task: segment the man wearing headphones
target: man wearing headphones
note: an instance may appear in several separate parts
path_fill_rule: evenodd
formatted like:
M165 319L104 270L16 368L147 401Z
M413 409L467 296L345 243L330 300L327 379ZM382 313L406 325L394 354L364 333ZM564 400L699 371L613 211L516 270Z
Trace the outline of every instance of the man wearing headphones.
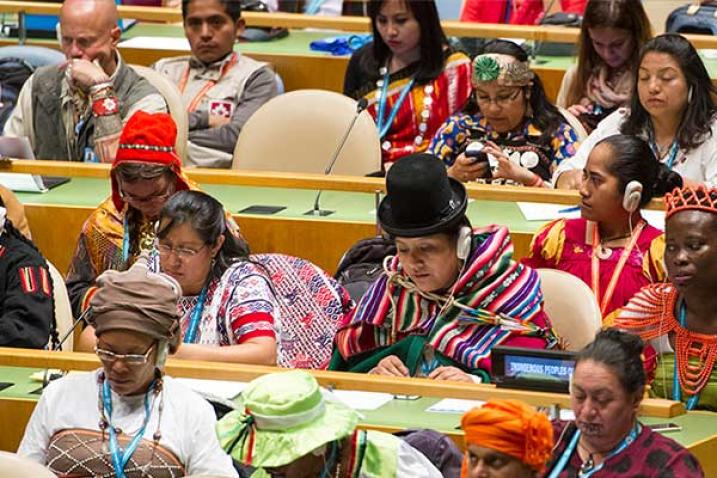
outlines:
M215 414L209 403L194 392L163 374L165 358L180 346L180 332L177 302L182 293L179 285L169 276L148 271L146 257L141 257L127 272L106 271L96 280L99 286L90 303L92 310L91 320L97 337L95 351L103 366L94 372L67 376L50 384L44 391L26 429L18 453L42 464L59 476L169 476L208 475L232 478L237 476L230 458L221 450L215 431Z
M466 190L460 182L448 177L445 166L438 158L428 154L417 154L401 158L389 171L386 179L387 193L378 210L379 221L384 231L396 240L398 255L384 260L384 274L371 286L337 334L331 369L399 376L422 376L435 379L469 381L489 381L491 348L499 344L530 348L545 348L555 343L549 321L543 310L542 296L536 271L512 261L512 245L507 228L495 225L472 229L465 215L468 203Z
M61 48L67 60L59 69L55 64L39 68L25 83L19 95L17 104L5 126L4 134L8 136L24 136L30 139L35 156L42 159L99 162L109 162L113 160L124 121L139 109L151 113L168 111L164 99L152 85L124 63L117 50L121 34L116 6L113 0L65 0L61 9L58 35Z
M680 175L670 171L656 159L647 143L638 137L623 135L613 135L599 142L591 152L584 170L581 190L580 218L555 220L547 224L534 236L530 254L523 262L534 268L549 268L562 270L578 277L591 287L600 306L604 325L610 326L615 312L625 305L642 287L654 282L663 282L666 276L663 264L664 238L662 231L648 224L642 217L640 211L653 197L661 196L682 184Z

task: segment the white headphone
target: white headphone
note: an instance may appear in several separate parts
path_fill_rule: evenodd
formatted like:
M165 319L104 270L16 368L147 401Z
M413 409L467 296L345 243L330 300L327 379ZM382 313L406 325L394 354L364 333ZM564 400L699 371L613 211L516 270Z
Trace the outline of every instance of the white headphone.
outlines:
M642 198L643 186L639 181L634 180L629 182L626 186L623 199L623 207L627 212L631 213L636 211L639 207Z
M458 259L465 261L467 260L471 250L472 236L472 229L468 226L464 226L460 228L457 241L457 245L456 252Z

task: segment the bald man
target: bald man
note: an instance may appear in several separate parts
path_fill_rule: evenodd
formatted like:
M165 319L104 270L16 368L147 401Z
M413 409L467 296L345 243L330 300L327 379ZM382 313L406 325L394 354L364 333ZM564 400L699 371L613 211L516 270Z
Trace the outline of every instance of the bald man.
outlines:
M137 110L149 112L167 112L166 103L157 90L124 63L116 48L122 32L117 25L118 15L114 0L65 0L60 13L60 43L67 60L62 66L48 66L40 68L30 77L21 90L16 107L6 124L4 132L6 136L28 136L37 158L44 159L99 162L111 162L114 157L123 123Z

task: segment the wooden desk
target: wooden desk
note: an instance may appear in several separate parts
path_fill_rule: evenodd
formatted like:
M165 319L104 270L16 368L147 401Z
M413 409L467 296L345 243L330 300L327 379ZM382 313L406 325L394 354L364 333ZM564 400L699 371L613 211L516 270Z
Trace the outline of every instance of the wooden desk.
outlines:
M253 250L257 252L281 252L306 258L330 272L334 270L342 254L357 240L375 235L375 191L384 189L384 180L379 178L217 170L188 169L187 174L211 194L217 197L236 217ZM0 162L0 171L74 177L71 181L46 193L19 193L19 198L24 203L35 242L48 259L61 271L66 271L83 222L94 208L109 194L108 165L95 165L72 162L38 161ZM533 234L542 225L543 221L525 221L515 201L529 201L565 204L576 204L579 200L576 192L528 188L469 185L469 194L474 200L469 204L468 215L475 226L497 223L508 226L511 231L518 258L526 254ZM286 207L282 212L269 216L237 213L250 205L273 205ZM321 208L337 211L326 217L305 216L305 212L312 210L317 189L327 190L322 196ZM658 201L653 207L662 207Z
M234 214L254 252L280 252L308 259L332 273L343 253L359 239L375 235L375 191L384 191L384 179L344 176L198 169L186 169L187 174L218 199ZM61 271L66 271L83 223L92 210L109 194L108 166L73 162L36 160L0 162L0 171L74 177L71 181L46 193L18 193L20 200L24 203L35 243L50 261ZM546 189L472 184L467 187L471 200L467 213L473 225L502 224L509 228L515 247L515 254L518 259L527 253L532 236L544 222L525 220L517 205L518 201L551 203L571 205L579 202L578 192ZM239 213L243 209L252 205L273 205L286 208L271 216ZM326 190L321 199L321 208L336 211L332 215L320 217L305 215L312 207L318 189ZM662 209L661 199L650 203L650 208Z
M569 407L569 398L566 394L547 393L495 388L493 385L435 381L426 379L384 377L350 373L311 370L320 385L338 390L356 390L420 396L419 400L394 400L375 411L363 411L362 427L392 432L419 425L436 429L448 435L460 444L462 440L462 432L456 428L460 419L460 414L438 414L424 411L442 398L457 398L475 400L486 400L492 398L508 398L519 399L536 406L547 406L557 404L564 408ZM89 371L100 367L97 358L92 354L0 348L0 379L15 384L0 392L0 422L5 425L0 436L0 450L15 450L38 397L31 393L41 385L29 380L29 375L36 370L47 367L65 370ZM166 371L170 376L247 382L261 375L283 370L275 367L238 365L221 363L182 361L169 358ZM687 446L704 443L711 444L710 432L697 425L698 420L685 413L682 403L656 399L645 399L640 410L646 423L677 421L684 424L683 431L673 436ZM704 419L717 424L717 415L710 414Z
M309 371L321 385L339 390L357 390L421 396L416 400L393 399L376 410L362 411L361 428L393 432L416 426L432 428L446 434L462 447L462 433L457 427L460 421L460 414L426 412L427 408L443 398L458 398L474 400L485 400L493 398L510 398L519 399L536 406L546 406L557 404L564 408L569 407L569 396L561 394L532 392L496 388L492 385L434 381L425 379L395 378L329 371ZM15 451L39 395L30 393L41 385L28 379L29 373L47 367L65 370L93 370L99 367L97 358L90 354L0 348L0 379L15 384L0 392L0 422L3 426L0 436L0 449ZM717 476L717 459L714 453L717 448L717 437L714 432L717 427L717 414L701 412L685 412L682 404L665 400L645 399L640 407L641 421L646 424L674 422L682 426L682 431L668 435L695 453L705 470L706 476ZM251 366L174 360L170 358L167 363L167 372L170 376L247 382L261 375L282 370L273 367Z

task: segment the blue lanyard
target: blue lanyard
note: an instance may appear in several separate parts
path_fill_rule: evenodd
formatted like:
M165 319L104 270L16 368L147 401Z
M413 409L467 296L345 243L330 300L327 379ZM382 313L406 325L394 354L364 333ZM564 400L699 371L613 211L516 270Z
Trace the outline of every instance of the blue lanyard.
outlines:
M187 332L184 337L183 343L195 343L199 322L200 322L208 290L208 285L202 289L197 302L194 307L191 314L190 321Z
M415 78L411 78L410 82L404 88L395 104L392 108L387 119L384 121L385 111L387 100L390 76L388 72L386 72L383 79L383 83L379 103L377 118L377 124L380 139L383 139L387 133L395 119L402 104L405 100L408 94L412 89L415 83Z
M309 15L313 15L317 14L320 8L326 0L312 0L310 4L306 6L305 13L305 14Z
M129 234L129 229L127 213L126 211L123 221L123 232L122 255L122 261L126 264L129 258L130 241Z
M138 447L141 441L147 426L150 416L149 395L153 392L154 386L154 381L144 396L145 416L142 425L123 453L119 445L116 432L111 422L112 412L111 394L109 383L106 378L103 383L102 398L105 410L107 413L110 421L109 425L110 447L111 458L115 472L117 478L125 478L124 469L127 463Z
M675 350L674 357L673 382L672 393L673 400L680 402L682 401L682 393L678 375L678 355ZM678 317L679 322L682 327L685 328L686 322L686 306L683 300L681 301L679 306ZM694 410L699 401L700 393L698 392L689 398L686 403L686 410Z
M588 478L601 470L606 462L623 451L636 440L642 429L638 421L627 436L606 456L601 464L591 470L578 474L582 478ZM547 478L557 478L564 469L575 450L581 434L579 428L574 434L559 460L548 476Z
M676 137L671 144L667 159L665 162L666 167L670 170L672 170L675 160L679 151L679 143ZM649 145L659 162L660 157L656 142L654 139L652 131L648 130Z

